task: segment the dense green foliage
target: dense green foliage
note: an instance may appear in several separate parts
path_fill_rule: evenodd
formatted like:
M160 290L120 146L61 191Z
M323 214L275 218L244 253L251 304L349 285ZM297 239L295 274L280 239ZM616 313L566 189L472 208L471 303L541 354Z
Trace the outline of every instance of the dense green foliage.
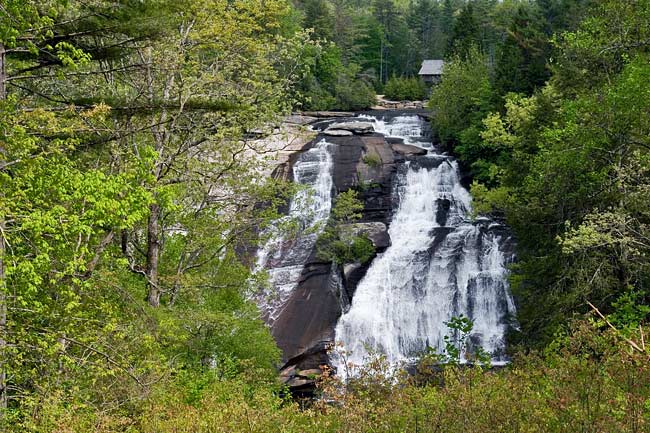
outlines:
M0 5L0 201L0 429L56 431L61 415L72 408L93 416L107 412L133 416L136 407L172 378L209 374L232 376L247 370L263 381L273 376L279 352L254 307L244 300L250 272L233 253L237 242L249 242L257 229L276 215L274 204L282 203L283 184L257 181L265 165L263 144L242 140L250 129L263 128L292 107L291 87L303 77L304 66L297 53L310 45L304 35L289 26L292 8L284 1L256 2L223 0L184 2L182 14L176 1L157 0L139 2L15 1ZM255 207L261 200L272 204L263 210Z
M353 223L359 220L364 207L363 202L358 198L358 194L353 188L339 194L332 209L332 216L317 241L317 252L319 259L332 262L341 265L348 263L358 263L365 264L375 256L375 249L373 244L365 233Z
M476 368L452 366L432 371L423 368L416 377L391 376L385 363L379 356L358 372L359 376L344 389L335 379L324 379L320 388L329 398L302 410L297 403L282 398L249 376L227 381L208 374L190 383L183 376L175 381L175 393L156 392L144 409L146 415L135 422L114 416L92 417L82 411L70 409L58 413L58 418L45 424L65 431L83 431L88 428L101 433L129 428L133 431L150 432L184 432L263 433L281 431L291 433L316 432L320 433L417 432L432 433L442 431L481 433L488 431L549 433L571 433L582 431L633 433L647 431L649 421L647 403L650 380L648 353L633 350L612 333L598 335L590 324L581 324L569 335L559 338L557 344L543 352L519 356L505 371L491 372Z
M299 97L301 101L300 107L311 110L326 110L334 108L344 110L361 110L371 107L375 102L375 92L368 80L357 77L359 69L358 65L352 64L344 65L341 58L341 50L332 43L325 43L325 46L314 46L312 56L307 58L310 65L309 72L299 85Z
M616 318L618 327L635 327L647 319L650 275L648 251L649 133L646 113L650 110L648 40L650 2L642 1L622 3L604 0L590 3L586 19L569 30L544 38L545 24L537 16L543 17L545 1L530 10L516 9L510 29L518 44L508 43L493 65L483 50L473 48L447 65L445 80L434 92L430 104L437 114L433 124L440 140L453 149L474 176L473 192L478 211L502 215L514 230L518 240L518 262L511 277L520 308L521 335L512 336L532 344L546 344L571 315L589 311L588 301Z
M0 2L0 430L14 432L276 432L435 432L442 431L637 432L650 430L650 354L646 345L650 274L650 0L472 0L301 0L291 4L284 0L117 0L8 0ZM277 210L295 188L268 177L267 143L249 137L263 135L293 108L360 109L373 105L376 90L396 99L420 99L423 90L415 75L423 58L447 58L444 80L430 95L437 139L455 153L472 175L475 210L504 218L516 233L518 262L511 270L521 329L512 335L513 364L498 371L458 366L458 348L449 343L445 354L423 354L416 376L404 377L376 356L345 385L328 376L320 384L324 399L305 409L289 398L275 376L280 353L254 305L246 300L250 289L262 285L241 255L279 217ZM364 206L353 189L339 194L318 246L321 259L339 264L368 262L376 251L358 221ZM466 334L472 323L459 318L449 325ZM367 154L363 163L375 168L382 160Z
M426 88L424 82L417 78L403 78L392 77L385 85L383 90L385 97L391 100L400 101L408 100L413 101L421 100L425 99L426 93Z
M303 107L309 109L357 109L370 107L374 101L374 91L386 94L390 100L423 99L426 93L410 79L416 77L423 59L465 59L474 48L486 54L493 69L492 85L501 97L508 92L530 93L551 77L547 64L552 52L549 40L553 33L575 29L593 0L549 0L527 1L514 0L502 2L495 0L296 0L297 16L305 29L313 29L312 39L321 41L320 47L304 54L310 64L310 72L300 86L300 97ZM501 108L497 98L491 102Z
M499 23L489 19L493 16L497 19L505 12L496 9L495 0L417 0L413 1L377 0L295 0L304 28L313 29L312 38L321 41L321 47L305 54L310 60L310 72L299 88L303 108L314 109L334 108L339 109L366 108L374 104L374 91L384 93L395 100L412 99L417 100L424 99L425 93L418 81L408 79L416 77L423 59L441 59L463 50L476 41L485 41L486 46L502 39L506 33Z

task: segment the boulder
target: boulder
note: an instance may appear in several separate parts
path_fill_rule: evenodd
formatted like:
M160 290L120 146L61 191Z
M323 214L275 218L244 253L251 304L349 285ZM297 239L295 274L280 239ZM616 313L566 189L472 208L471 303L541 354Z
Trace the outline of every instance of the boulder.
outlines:
M395 152L405 156L414 156L425 155L429 152L426 149L411 145L400 143L393 143L392 148Z
M309 378L313 378L316 376L321 376L322 374L322 370L318 368L318 369L299 370L298 375L299 376Z
M352 131L340 129L328 129L324 131L323 130L323 134L330 136L338 137L351 136L355 134Z
M386 224L379 222L365 222L361 223L345 224L344 228L350 230L353 235L366 235L373 244L376 249L386 249L390 244L390 236L389 236Z
M305 116L321 118L337 118L352 117L356 114L352 112L345 112L323 111L309 111L300 113Z
M372 123L368 122L356 121L352 121L348 122L344 122L334 123L329 126L328 130L343 130L350 131L355 134L361 134L359 135L368 134L374 132L374 128Z
M279 374L282 377L292 377L296 375L296 366L294 365L292 365L281 370Z
M317 117L300 115L298 114L291 114L293 115L286 116L284 120L285 123L296 125L307 125L311 123L315 122L319 119Z
M285 383L291 388L293 388L302 387L308 385L312 385L314 384L314 380L304 379L299 378L295 378Z

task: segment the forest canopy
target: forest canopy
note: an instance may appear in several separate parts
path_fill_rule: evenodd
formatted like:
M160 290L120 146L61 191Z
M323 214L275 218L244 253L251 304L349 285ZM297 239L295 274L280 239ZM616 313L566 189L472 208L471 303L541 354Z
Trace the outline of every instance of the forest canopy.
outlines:
M319 432L486 431L498 424L505 431L647 431L650 420L650 350L645 346L650 300L650 0L263 0L4 0L0 2L0 427L9 432L310 431ZM249 296L251 287L264 284L246 255L267 226L274 224L296 186L270 175L271 151L257 138L273 131L284 115L303 110L362 110L374 106L376 94L385 92L400 100L427 97L436 143L459 159L471 185L475 211L506 222L517 238L517 261L511 270L511 283L517 302L519 328L510 334L512 364L497 372L481 367L470 369L424 356L421 374L396 378L378 355L349 386L326 377L319 392L328 397L307 408L293 401L277 378L280 352ZM366 259L375 253L367 238L345 234L339 220L329 220L324 257ZM444 78L438 86L426 89L416 76L423 59L445 59Z

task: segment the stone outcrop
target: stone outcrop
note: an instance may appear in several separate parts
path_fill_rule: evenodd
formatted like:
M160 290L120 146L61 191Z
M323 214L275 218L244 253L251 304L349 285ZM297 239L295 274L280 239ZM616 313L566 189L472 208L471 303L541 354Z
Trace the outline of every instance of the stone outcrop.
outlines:
M304 126L313 123L319 119L316 117L297 114L292 114L284 118L284 123Z
M339 317L348 306L357 284L364 276L370 264L337 267L320 261L314 251L303 271L299 285L292 293L284 309L274 323L271 332L283 353L283 364L287 367L293 366L303 370L312 370L328 363L328 349L334 341L334 330ZM322 134L302 150L306 150L324 137L336 146L333 155L333 179L334 189L339 192L354 188L360 192L360 197L364 202L363 218L350 227L354 230L367 235L379 253L387 248L390 243L387 231L392 205L392 182L400 156L396 154L383 136L375 135L326 136ZM300 382L291 382L297 386Z
M338 137L351 136L355 134L351 131L340 129L328 129L324 131L323 130L323 134L329 136Z
M284 308L274 322L271 331L283 354L281 378L294 392L313 387L317 369L329 363L328 351L334 342L334 331L339 318L348 309L357 286L366 273L371 263L349 263L337 266L321 261L314 250L303 270L298 287L293 290ZM306 150L324 138L333 145L333 189L339 193L354 187L364 204L361 220L349 226L355 233L368 235L378 254L388 248L391 242L388 232L388 227L394 207L393 184L399 165L408 159L413 159L428 152L418 147L404 144L398 139L385 137L375 132L372 123L349 118L350 112L333 119L322 118L310 124L318 136L302 149ZM275 175L285 178L290 176L292 164L299 154L294 154L286 166ZM301 113L315 118L314 113Z
M368 122L358 121L351 121L349 122L339 122L331 124L327 130L340 130L349 131L355 134L363 135L364 134L369 134L375 131L372 123Z
M301 115L306 116L320 118L344 118L351 117L355 116L355 113L351 112L327 111L308 111L306 112L302 112Z
M391 146L395 152L405 156L416 156L423 155L427 154L427 150L417 146L409 145L401 143L393 143Z
M362 219L345 227L354 233L366 235L372 242L378 255L391 245L388 227L396 207L395 180L404 178L405 161L409 161L410 167L432 169L448 162L448 158L420 158L428 152L421 147L405 144L402 139L384 136L374 131L372 123L349 118L353 113L336 113L336 117L322 113L302 113L309 116L291 116L290 121L297 125L311 125L314 139L301 148L303 152L324 139L331 144L333 190L338 194L351 188L357 191L364 204ZM303 269L297 287L291 291L288 300L271 327L271 332L283 354L280 378L295 395L309 395L321 375L321 367L330 364L328 352L334 343L335 329L341 315L348 310L357 287L366 274L371 263L346 263L339 265L323 262L314 248ZM453 228L447 226L452 202L443 196L436 201L436 227L430 230L431 243L428 249L419 252L423 255L432 256L448 237ZM505 226L488 218L477 218L471 221L468 216L465 224L470 223L479 228L481 234L497 235L503 239L500 245L508 257L513 256L514 243ZM297 151L273 174L279 178L290 180L293 166L300 155ZM420 111L414 112L395 111L387 114L384 118L416 114L424 118ZM413 140L409 142L426 144L430 135L425 124L422 128L423 141ZM385 116L381 113L368 112L371 116ZM377 121L376 126L385 132L384 126Z
M296 123L292 123L287 121L271 133L250 142L250 147L256 151L250 150L247 156L254 159L259 159L260 176L266 177L270 176L276 178L287 180L290 172L290 158L297 153L309 146L316 136L314 131L309 130L308 126ZM261 155L268 155L274 153L278 156L274 159L275 164L270 164L262 159Z
M390 236L389 236L386 224L379 222L363 222L361 223L355 223L347 224L342 226L343 230L349 230L353 236L366 235L376 249L381 251L386 249L390 244Z

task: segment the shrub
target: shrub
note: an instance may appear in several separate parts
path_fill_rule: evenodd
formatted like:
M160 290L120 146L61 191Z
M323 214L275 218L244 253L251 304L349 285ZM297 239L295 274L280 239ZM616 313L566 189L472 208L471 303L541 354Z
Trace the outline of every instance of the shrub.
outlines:
M363 203L358 197L358 193L351 189L339 194L332 210L332 217L317 241L317 255L319 259L340 264L357 262L366 263L373 258L376 251L372 242L364 233L359 233L351 223L360 219L363 208Z
M388 99L400 101L409 100L423 100L426 96L426 87L423 81L418 78L400 78L393 76L386 84L384 87L384 94Z
M380 166L382 165L382 161L380 157L378 155L374 154L366 154L368 155L364 155L363 159L362 159L364 163L371 167L375 168Z
M426 382L399 373L392 369L381 355L372 355L347 384L326 374L319 387L326 397L305 408L280 396L278 384L262 384L257 381L255 371L244 371L232 377L224 377L205 371L188 370L187 375L163 377L146 399L130 413L118 410L93 413L87 405L68 405L55 402L47 407L49 413L34 415L33 423L27 428L10 427L9 431L64 432L125 432L260 433L282 431L286 433L336 433L453 432L482 433L487 431L545 433L594 432L640 432L648 430L648 401L650 397L650 352L641 342L641 333L624 337L616 332L597 329L592 322L584 320L574 324L570 333L558 336L545 352L521 355L510 365L496 371L451 364L436 371L439 380ZM638 341L636 350L629 345L628 338Z

